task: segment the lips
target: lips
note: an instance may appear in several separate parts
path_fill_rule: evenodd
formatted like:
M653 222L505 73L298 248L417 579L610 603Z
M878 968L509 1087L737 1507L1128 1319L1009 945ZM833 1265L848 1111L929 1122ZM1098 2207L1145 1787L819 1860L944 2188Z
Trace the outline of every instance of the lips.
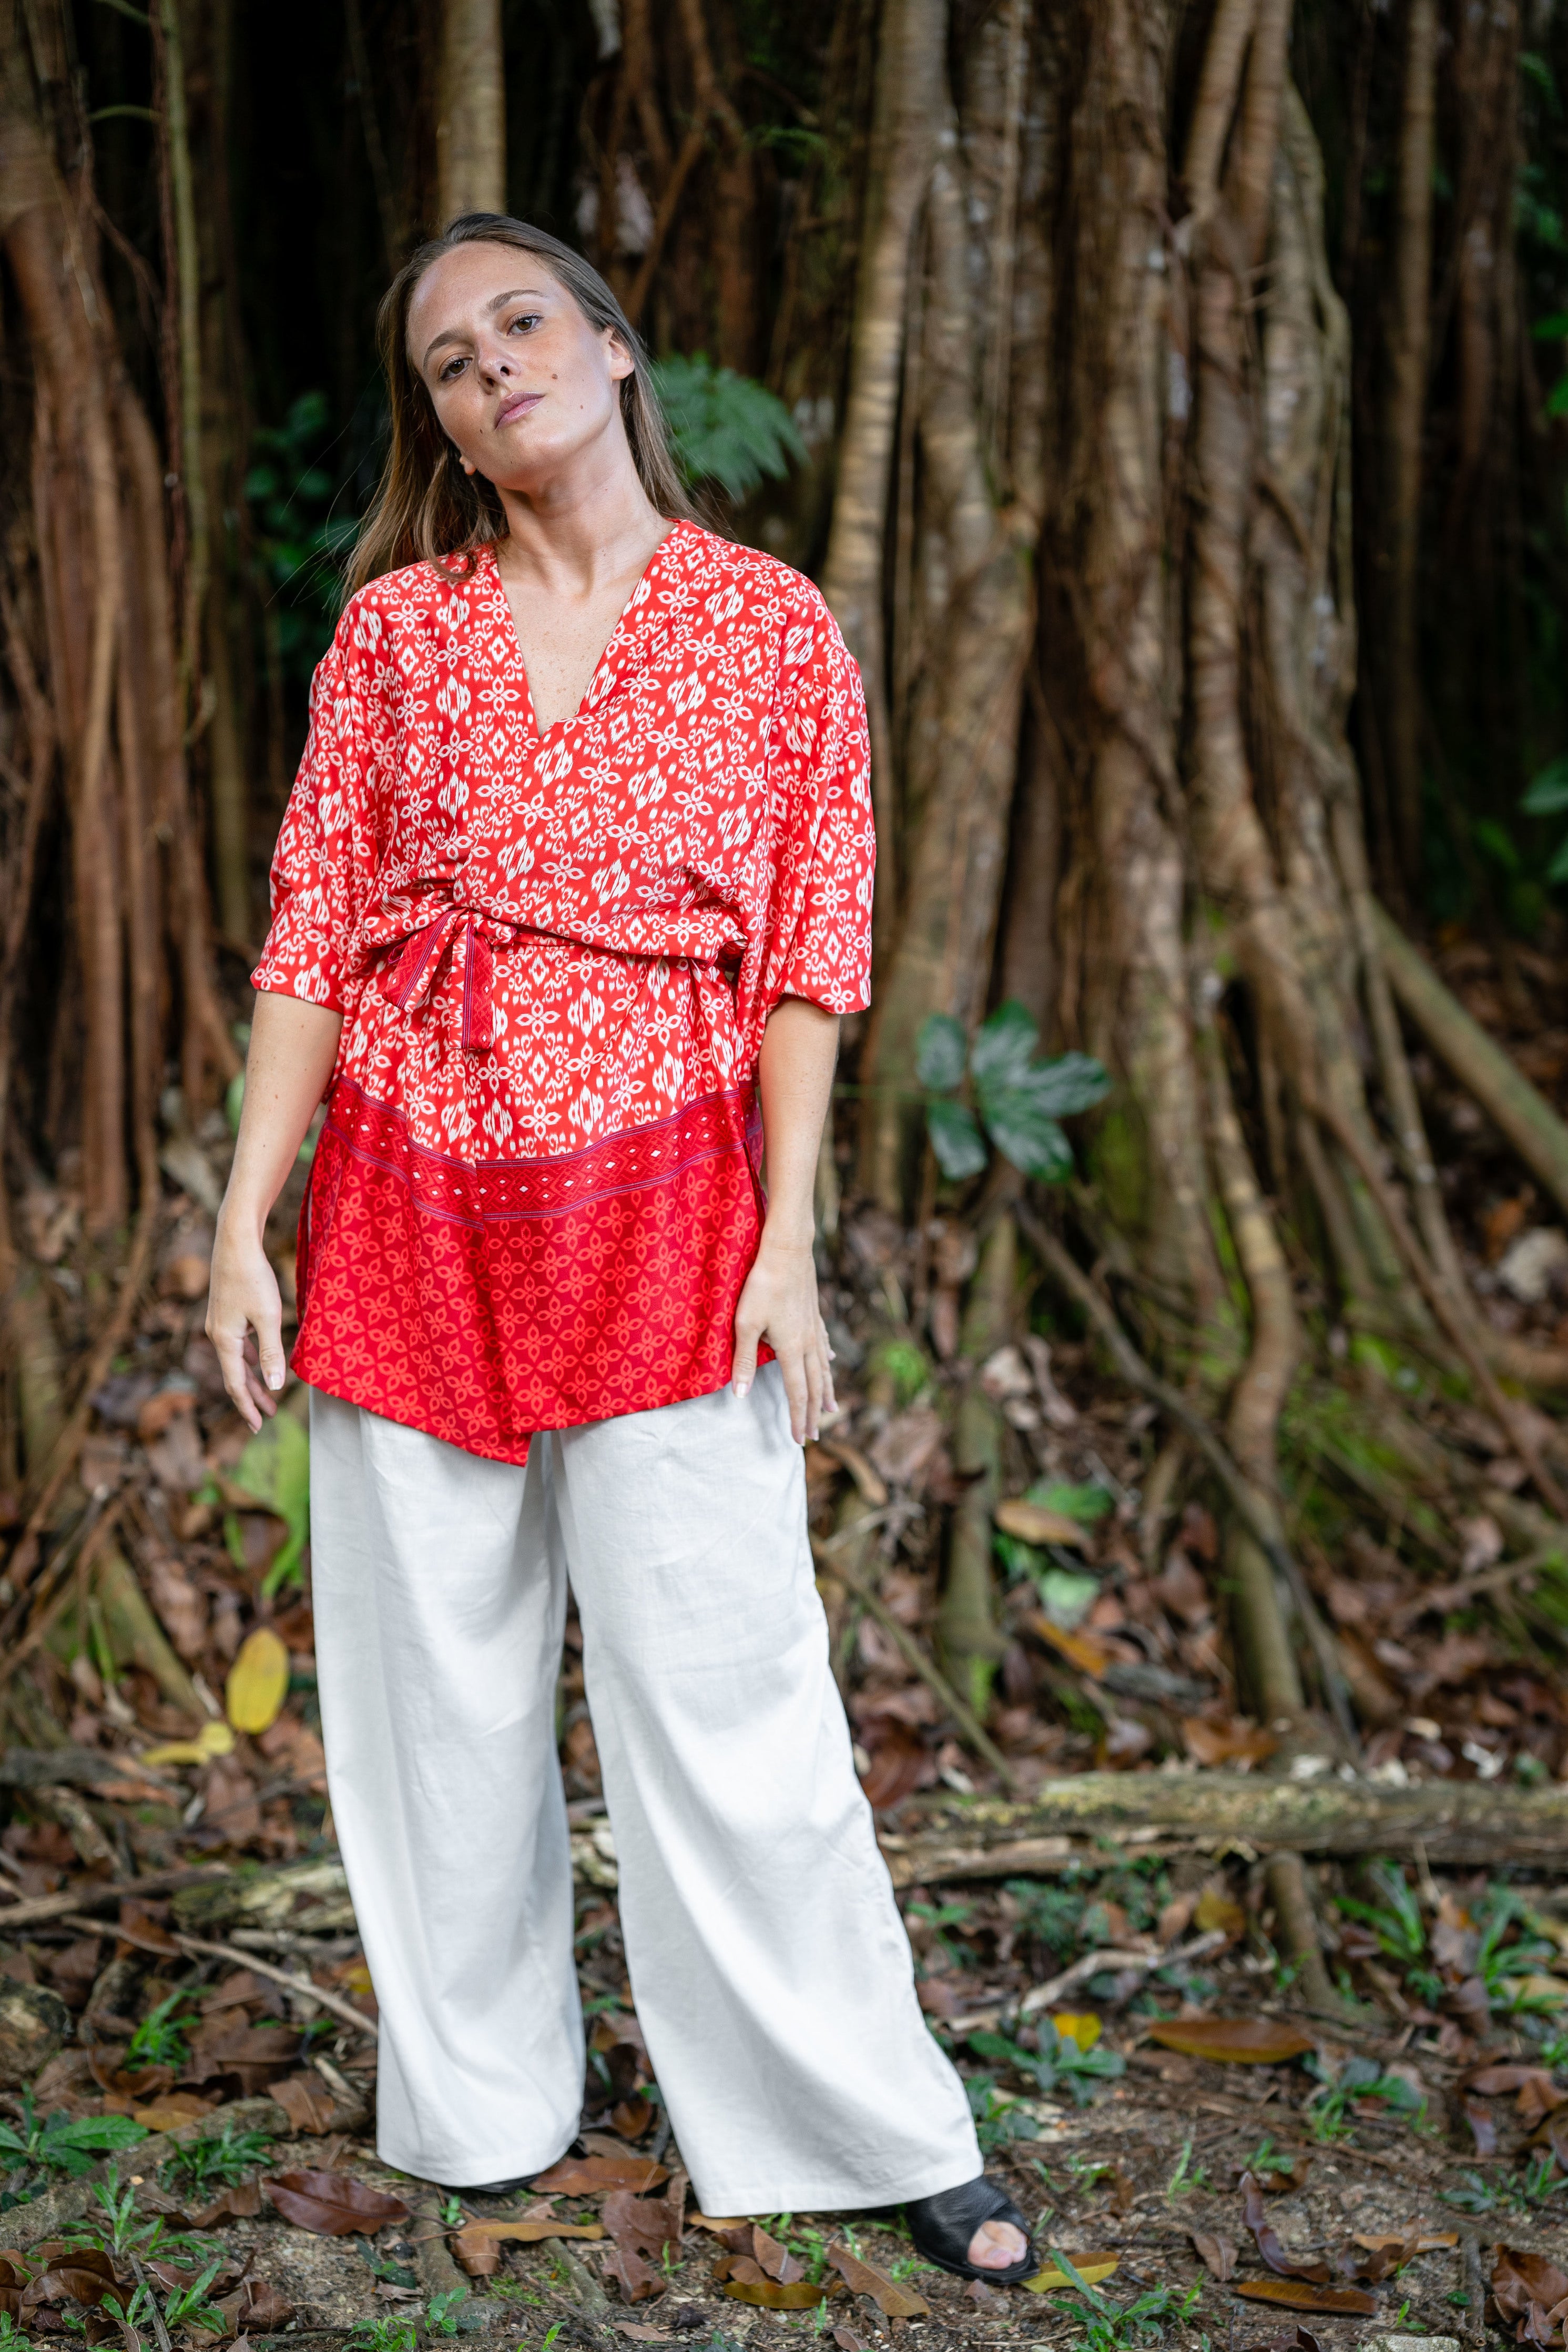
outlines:
M545 396L541 394L521 394L510 399L497 412L496 424L497 427L503 426L531 412Z

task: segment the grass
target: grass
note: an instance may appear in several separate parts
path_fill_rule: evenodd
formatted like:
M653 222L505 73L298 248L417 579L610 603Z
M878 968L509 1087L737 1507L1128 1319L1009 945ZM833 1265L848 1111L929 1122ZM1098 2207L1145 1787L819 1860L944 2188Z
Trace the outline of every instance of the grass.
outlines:
M113 2115L71 2119L60 2109L39 2121L30 2091L22 2093L20 2128L0 2124L0 2169L58 2170L71 2177L85 2176L104 2155L135 2145L147 2137L146 2127L123 2116Z
M1056 2294L1047 2299L1050 2307L1061 2315L1080 2320L1089 2352L1132 2352L1132 2348L1164 2337L1167 2325L1188 2321L1202 2297L1201 2281L1179 2297L1172 2288L1161 2284L1121 2304L1082 2278L1071 2258L1054 2247L1046 2248L1046 2261L1067 2277L1077 2302L1065 2301Z
M127 2071L183 2065L191 2055L184 2030L196 2021L196 2012L188 2010L174 2014L186 1994L178 1989L161 2002L139 2023L127 2046L123 2064Z
M273 2143L264 2135L252 2131L237 2131L227 2122L221 2133L200 2136L178 2146L161 2169L163 2186L176 2189L194 2200L210 2194L218 2188L235 2186L265 2165L270 2158Z

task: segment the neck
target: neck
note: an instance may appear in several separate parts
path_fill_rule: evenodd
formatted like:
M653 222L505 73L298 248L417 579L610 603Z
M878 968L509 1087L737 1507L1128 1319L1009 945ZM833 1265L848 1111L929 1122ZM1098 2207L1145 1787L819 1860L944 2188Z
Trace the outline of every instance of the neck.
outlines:
M497 561L504 576L591 589L597 581L613 579L634 564L639 569L670 526L644 492L622 432L602 436L547 481L520 488L497 487L509 535L497 546Z

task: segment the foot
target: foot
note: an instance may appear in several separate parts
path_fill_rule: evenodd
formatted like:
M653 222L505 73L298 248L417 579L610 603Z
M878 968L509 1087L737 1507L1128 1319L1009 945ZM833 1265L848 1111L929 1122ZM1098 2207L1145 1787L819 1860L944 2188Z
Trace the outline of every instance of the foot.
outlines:
M1021 2231L1010 2223L1000 2221L987 2221L976 2231L968 2244L967 2260L977 2268L999 2270L1009 2268L1022 2261L1028 2250L1028 2242Z

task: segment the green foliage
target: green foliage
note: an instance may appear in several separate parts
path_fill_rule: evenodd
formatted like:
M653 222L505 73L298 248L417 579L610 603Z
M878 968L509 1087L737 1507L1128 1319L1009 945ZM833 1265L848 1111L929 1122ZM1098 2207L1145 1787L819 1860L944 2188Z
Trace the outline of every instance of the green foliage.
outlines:
M968 2035L968 2045L979 2057L1007 2063L1017 2073L1035 2082L1042 2096L1059 2095L1065 2087L1079 2106L1088 2105L1103 2082L1119 2078L1125 2073L1125 2060L1118 2053L1097 2045L1085 2052L1071 2037L1058 2032L1049 2019L1040 2028L1040 2049L1032 2053L1004 2033L981 2031Z
M1477 1923L1481 1930L1476 1965L1491 2003L1516 2015L1557 2004L1527 1992L1518 1979L1545 1972L1556 1957L1555 1947L1546 1940L1526 1935L1512 1942L1507 1940L1526 1910L1521 1897L1511 1888L1493 1885L1477 1908Z
M300 1580L301 1556L309 1532L309 1445L307 1432L290 1412L280 1411L246 1447L232 1475L232 1483L248 1493L262 1507L283 1519L289 1533L270 1565L263 1585L264 1595L274 1595L285 1583Z
M1552 761L1535 776L1520 804L1524 813L1533 815L1554 815L1568 811L1568 753ZM1563 837L1546 870L1545 880L1553 885L1568 882L1568 836ZM1568 374L1564 375L1559 389L1566 394L1562 413L1568 413Z
M287 676L305 682L329 642L341 599L341 561L359 529L359 517L332 511L340 490L323 463L329 446L329 418L326 394L313 390L294 400L281 426L258 428L253 438L253 464L246 478L245 491L254 527L256 569L278 658Z
M0 2352L35 2352L33 2340L17 2328L9 2312L0 2312Z
M133 2254L142 2262L151 2258L185 2260L210 2252L210 2241L193 2233L169 2231L164 2215L144 2218L138 2213L136 2184L129 2184L117 2194L112 2183L95 2184L94 2196L103 2218L96 2225L86 2221L68 2235L66 2242L75 2246L90 2246L122 2258Z
M982 2155L988 2156L1014 2140L1038 2138L1040 2127L1031 2115L997 2090L995 2075L982 2074L967 2078L965 2085Z
M1091 1608L1101 1591L1097 1577L1086 1572L1071 1553L1057 1546L1038 1547L999 1529L993 1536L993 1549L1013 1583L1027 1577L1035 1582L1045 1614L1062 1631L1072 1631ZM1058 1481L1039 1481L1028 1489L1025 1499L1085 1525L1091 1525L1113 1507L1113 1496L1098 1484L1071 1485Z
M653 385L668 423L677 461L688 482L716 480L737 503L750 496L765 478L784 478L789 461L802 462L808 452L786 404L758 383L713 363L702 352L690 356L673 355L653 363Z
M183 2065L190 2057L190 2048L183 2030L196 2021L196 2012L187 2009L175 2015L186 1995L178 1989L159 2004L138 2025L128 2044L123 2063L128 2070Z
M1431 1969L1422 1965L1427 1952L1426 1928L1417 1899L1400 1870L1388 1861L1374 1863L1366 1875L1385 1899L1383 1904L1372 1904L1349 1896L1334 1896L1336 1909L1373 1929L1385 1954L1397 1961L1424 2000L1434 2003L1441 1997L1442 1982Z
M868 1371L883 1372L893 1381L896 1402L901 1408L912 1402L927 1386L930 1377L930 1365L922 1349L914 1341L898 1338L887 1339L874 1350L868 1364Z
M425 2322L427 2329L438 2335L448 2337L484 2325L482 2316L476 2313L460 2312L458 2307L467 2300L468 2288L460 2285L431 2296L426 2306Z
M1080 2319L1090 2352L1124 2352L1124 2348L1156 2339L1163 2340L1169 2322L1188 2322L1202 2295L1201 2281L1181 2296L1163 2284L1120 2304L1084 2279L1070 2257L1052 2245L1046 2250L1047 2262L1067 2278L1077 2301L1071 2303L1053 2294L1049 2305L1061 2315Z
M1050 1182L1063 1181L1073 1171L1072 1150L1059 1121L1102 1100L1110 1081L1101 1063L1079 1053L1037 1062L1039 1029L1021 1003L1009 999L983 1024L971 1044L952 1016L934 1013L923 1023L916 1044L915 1075L925 1095L927 1132L938 1164L949 1181L958 1181L981 1172L988 1161L987 1138L1022 1173ZM967 1076L975 1108L959 1097Z
M105 2154L133 2146L147 2137L147 2128L128 2116L114 2115L70 2119L62 2109L52 2112L44 2121L37 2120L30 2090L22 2093L22 2116L19 2127L0 2124L0 2168L9 2172L23 2167L62 2172L73 2178L87 2174Z
M406 2315L396 2315L384 2317L361 2319L347 2339L347 2352L416 2352L416 2333L413 2319Z
M1313 2139L1323 2145L1351 2137L1345 2112L1353 2102L1375 2100L1406 2114L1417 2123L1425 2116L1427 2101L1402 2074L1385 2074L1379 2061L1352 2054L1331 2080L1324 2080L1309 2099L1304 2114Z
M176 2147L162 2168L162 2185L199 2201L220 2187L235 2186L270 2160L273 2143L258 2131L236 2131L231 2122L225 2124L221 2133L195 2137Z

